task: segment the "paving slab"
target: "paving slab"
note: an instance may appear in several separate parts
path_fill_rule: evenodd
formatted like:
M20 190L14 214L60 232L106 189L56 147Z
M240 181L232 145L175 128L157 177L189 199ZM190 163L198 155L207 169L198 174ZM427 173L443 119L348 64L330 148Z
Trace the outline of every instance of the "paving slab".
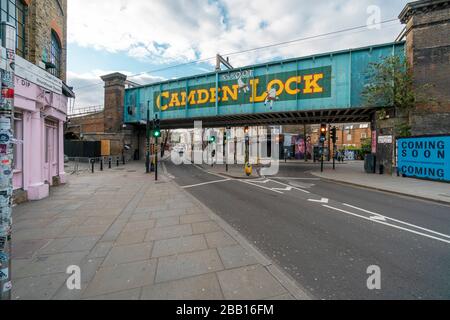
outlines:
M147 229L142 229L144 230L131 231L127 232L123 231L116 240L114 245L122 245L135 244L143 242L145 238L146 232L147 234Z
M12 289L11 300L50 300L57 291L65 282L67 278L67 275L63 273L57 273L59 274L54 274L34 276L14 280L14 284Z
M53 240L49 239L37 240L21 240L14 238L14 241L12 243L12 254L14 259L25 259L33 257L39 249L43 247Z
M223 231L215 231L217 232L207 233L206 232L205 237L208 244L208 247L213 248L224 247L234 245L238 244L237 243L232 237L225 232Z
M87 300L139 300L141 293L142 288L137 288L135 289L125 290L108 294L96 296L95 297L87 298Z
M187 224L191 223L202 222L211 220L210 216L208 214L204 213L197 213L195 214L191 214L185 215L180 217L180 223L183 224Z
M49 255L43 255L35 257L30 263L19 270L14 274L13 273L13 278L20 278L33 276L42 275L53 273L61 273L66 272L68 266L73 265L79 265L83 258L88 255L88 251L83 251L79 252L62 253Z
M176 225L180 224L180 217L178 216L174 216L172 217L160 218L156 220L156 224L155 227L163 227Z
M88 256L88 258L101 258L106 257L110 250L113 246L114 242L112 241L105 241L103 242L98 242L91 251Z
M114 246L106 257L102 265L103 266L107 266L120 264L138 261L146 260L150 259L150 256L152 248L152 242L146 242L144 243L136 244L120 246Z
M142 288L142 292L141 299L146 300L219 300L223 299L220 286L217 277L215 273L211 273L203 275L179 280L178 280L154 284Z
M235 268L249 265L253 265L258 263L257 259L242 247L239 245L233 245L235 246L219 247L218 252L225 267L227 269Z
M194 234L200 234L213 232L222 230L216 222L212 221L204 221L206 222L201 222L193 223L192 225L192 229Z
M168 239L183 236L187 236L192 234L192 229L191 225L174 225L176 226L171 226L152 229L148 230L145 240L146 241L150 241Z
M39 250L39 254L43 254L47 255L51 254L68 252L81 251L90 251L95 245L100 238L100 236L90 236L86 237L81 237L59 238L51 240L48 244Z
M180 279L212 272L222 270L223 266L218 255L216 250L212 249L206 250L172 256L159 258L158 261L158 266L156 276L156 283L161 282Z
M192 236L189 236L177 238L162 240L155 241L154 246L152 253L152 258L158 257L167 256L171 255L208 249L205 239L202 235L196 235Z
M258 300L278 296L287 293L287 290L261 265L254 265L240 268L227 270L219 272L218 275L219 281L224 295L226 299L235 299L239 300L244 299L253 299Z
M111 293L119 292L124 290L138 288L142 286L146 286L152 284L154 280L156 268L156 259L148 260L110 266L100 268L93 279L89 284L83 295L83 298L93 297Z

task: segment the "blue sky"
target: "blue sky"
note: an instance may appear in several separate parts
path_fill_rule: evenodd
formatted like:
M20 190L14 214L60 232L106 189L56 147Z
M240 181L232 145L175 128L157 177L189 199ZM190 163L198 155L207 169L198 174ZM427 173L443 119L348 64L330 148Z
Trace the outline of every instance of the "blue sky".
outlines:
M330 32L357 26L364 26L369 22L369 27L358 30L296 43L292 45L275 47L230 57L231 63L236 67L277 59L295 57L394 41L403 26L397 21L382 24L379 28L373 28L373 22L396 18L408 0L337 0L331 1L317 0L313 2L304 0L197 0L151 0L78 0L69 2L68 35L68 84L73 86L77 97L74 105L79 108L103 103L103 89L100 76L112 72L121 72L128 75L148 72L129 79L142 84L154 81L214 71L214 60L156 72L157 69L215 56L217 52L223 54Z

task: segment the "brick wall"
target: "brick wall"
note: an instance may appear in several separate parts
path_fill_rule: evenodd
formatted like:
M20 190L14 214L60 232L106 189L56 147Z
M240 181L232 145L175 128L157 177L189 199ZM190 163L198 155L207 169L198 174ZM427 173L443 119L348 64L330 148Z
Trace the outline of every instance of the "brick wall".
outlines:
M85 134L88 133L104 133L104 114L102 110L101 112L79 117L71 118L67 128L66 132L72 132L78 135L81 133Z
M26 45L27 49L25 58L34 64L39 65L43 58L45 50L49 61L51 45L51 34L52 30L57 34L61 43L61 71L60 78L66 82L66 77L67 55L66 51L67 33L67 0L27 0L23 2L28 5L26 23Z
M449 88L450 68L450 1L427 1L415 2L407 5L400 16L401 21L406 24L407 31L406 40L406 50L407 58L412 67L416 89L425 97L432 97L433 101L422 102L417 105L411 116L412 135L450 133L450 92Z

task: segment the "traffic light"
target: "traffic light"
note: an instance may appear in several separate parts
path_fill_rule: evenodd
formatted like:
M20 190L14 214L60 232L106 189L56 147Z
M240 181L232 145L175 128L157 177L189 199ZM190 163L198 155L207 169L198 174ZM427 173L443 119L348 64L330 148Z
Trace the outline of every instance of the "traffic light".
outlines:
M216 137L213 135L209 137L209 143L214 143L216 141Z
M153 135L156 139L157 138L161 136L160 125L160 120L158 119L154 119L153 122Z
M249 128L250 127L246 126L244 128L244 133L247 134L249 133Z
M321 124L320 127L320 142L324 142L326 140L326 136L327 128L326 124Z
M337 138L336 131L336 127L333 127L331 130L330 135L331 133L331 139L334 145L335 143L336 145Z

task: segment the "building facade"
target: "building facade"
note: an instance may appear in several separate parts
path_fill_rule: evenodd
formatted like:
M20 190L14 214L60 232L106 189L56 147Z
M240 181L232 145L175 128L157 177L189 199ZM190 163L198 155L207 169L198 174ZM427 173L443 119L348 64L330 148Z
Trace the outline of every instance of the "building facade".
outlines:
M17 33L16 43L15 80L14 109L14 134L18 142L15 147L13 184L16 194L25 194L29 200L37 200L49 196L49 186L65 182L64 161L64 125L66 118L68 101L75 96L70 88L65 84L66 66L67 0L7 0L0 3L1 19L15 25Z

